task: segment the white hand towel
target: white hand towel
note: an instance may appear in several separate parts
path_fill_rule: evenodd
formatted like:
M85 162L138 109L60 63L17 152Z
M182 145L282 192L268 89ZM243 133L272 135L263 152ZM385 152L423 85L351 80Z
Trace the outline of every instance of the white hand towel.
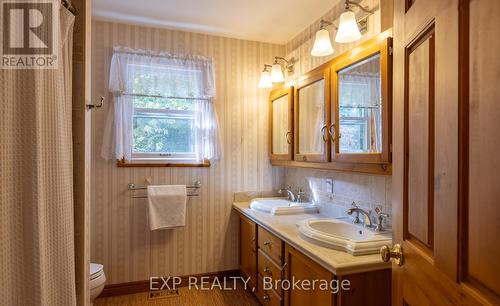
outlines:
M147 188L148 196L149 222L150 230L167 229L185 226L186 204L187 198L186 185L158 185L160 186L149 185Z

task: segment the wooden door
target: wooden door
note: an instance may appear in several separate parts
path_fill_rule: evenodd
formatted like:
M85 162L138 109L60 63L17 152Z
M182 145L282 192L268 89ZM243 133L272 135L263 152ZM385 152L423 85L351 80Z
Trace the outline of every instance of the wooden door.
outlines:
M314 280L326 280L329 282L334 279L334 275L289 245L285 245L285 278L291 282L301 280L308 280L312 282ZM284 306L300 306L309 305L334 306L334 294L329 290L321 290L317 285L314 290L308 290L292 289L285 291L284 298L285 302Z
M395 2L394 44L393 139L393 212L394 241L403 247L403 259L401 267L393 260L393 305L470 305L499 304L500 285L498 281L500 273L500 232L499 223L500 175L499 144L495 137L500 127L499 86L500 66L497 54L500 47L500 3L496 0L403 0Z
M270 116L269 137L270 157L271 161L276 160L285 160L290 161L293 157L293 106L294 102L293 97L293 87L283 88L273 90L270 95L269 100L269 110Z
M240 214L240 269L246 276L250 278L250 288L256 288L257 284L257 243L256 239L257 231L257 225L252 221L245 217Z
M320 68L310 72L299 81L295 89L294 98L295 102L294 109L294 125L295 129L294 144L294 160L299 161L322 162L328 161L330 154L329 135L327 129L330 123L330 68Z

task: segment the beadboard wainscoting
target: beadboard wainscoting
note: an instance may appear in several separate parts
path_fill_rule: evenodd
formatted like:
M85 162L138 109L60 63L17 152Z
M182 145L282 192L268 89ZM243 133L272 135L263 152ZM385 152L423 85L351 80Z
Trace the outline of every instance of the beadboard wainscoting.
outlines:
M139 49L195 54L213 57L215 62L217 94L215 104L220 126L223 155L222 159L208 168L118 168L116 162L103 160L100 156L103 128L108 107L92 112L92 162L91 261L103 264L108 284L147 280L151 276L179 276L238 269L238 223L231 211L233 192L247 190L260 191L280 188L283 184L283 170L271 167L268 156L268 123L267 100L269 91L257 88L261 68L276 55L284 55L284 46L212 36L208 35L98 21L94 21L92 29L93 80L92 87L94 100L103 95L110 104L112 98L107 89L109 69L113 46L118 45ZM155 184L191 184L198 179L202 182L201 197L188 199L186 227L172 230L149 231L147 220L147 204L145 199L132 199L127 188L128 183L144 184L147 177Z

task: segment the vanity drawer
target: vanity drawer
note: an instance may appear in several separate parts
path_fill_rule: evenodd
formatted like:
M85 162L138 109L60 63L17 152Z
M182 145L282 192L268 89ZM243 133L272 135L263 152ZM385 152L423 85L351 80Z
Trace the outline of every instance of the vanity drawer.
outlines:
M262 250L258 250L258 273L263 277L269 277L272 279L272 283L275 284L275 281L281 281L282 277L282 268L274 263L274 261L269 258ZM276 287L276 291L281 297L281 286Z
M282 304L282 298L273 291L275 290L264 290L263 280L261 276L258 276L259 282L257 292L257 297L261 304L261 305L268 306L281 306Z
M270 232L259 226L258 227L258 245L261 250L279 265L282 265L283 244L281 240Z

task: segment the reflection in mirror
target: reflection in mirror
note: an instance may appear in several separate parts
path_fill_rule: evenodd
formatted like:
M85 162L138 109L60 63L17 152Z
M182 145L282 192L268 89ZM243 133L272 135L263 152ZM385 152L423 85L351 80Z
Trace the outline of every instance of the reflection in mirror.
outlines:
M299 115L299 143L298 154L324 154L324 142L321 134L321 130L325 123L324 120L324 80L321 80L302 88L298 91L299 97L298 109Z
M289 148L289 144L288 143L291 139L291 135L287 135L289 132L289 113L288 104L289 96L285 95L276 100L272 101L272 150L273 154L288 154Z
M381 116L382 112L381 87L380 54L378 54L346 68L338 72L339 126L340 139L339 148L340 153L378 153L382 151L382 120Z

